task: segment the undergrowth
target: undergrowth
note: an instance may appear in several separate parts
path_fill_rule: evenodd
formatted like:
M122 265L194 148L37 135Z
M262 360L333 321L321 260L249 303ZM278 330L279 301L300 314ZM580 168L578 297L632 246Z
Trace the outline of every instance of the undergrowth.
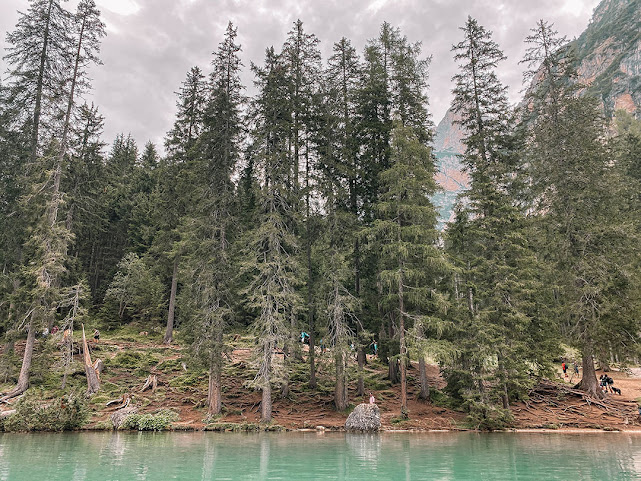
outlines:
M153 414L149 413L142 413L144 414L135 413L129 414L125 419L120 429L128 429L142 431L160 431L167 430L171 424L173 422L178 420L178 413L168 409L163 409Z
M87 423L89 416L89 411L85 397L77 393L72 393L62 398L45 401L41 401L44 396L44 391L34 389L28 392L15 405L16 412L0 421L0 430L7 432L24 431L68 431L81 428Z

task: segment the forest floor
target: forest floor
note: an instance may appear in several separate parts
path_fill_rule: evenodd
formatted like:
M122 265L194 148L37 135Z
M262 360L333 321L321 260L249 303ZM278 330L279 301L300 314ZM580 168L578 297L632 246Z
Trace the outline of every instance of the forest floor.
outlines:
M106 365L101 377L101 390L89 400L92 413L89 428L108 427L110 417L122 404L116 403L106 406L110 400L130 397L130 404L142 412L154 413L162 409L171 409L180 415L172 428L181 430L202 429L206 424L207 374L200 369L193 368L179 341L169 346L162 344L160 333L134 332L130 330L105 335L90 344L92 359L101 358ZM564 379L559 368L558 379L542 382L531 391L528 402L513 403L511 410L515 418L514 427L520 430L581 430L588 429L641 431L641 420L638 415L637 400L641 400L641 369L609 371L615 386L621 389L622 395L607 394L604 400L588 399L572 387L579 379ZM431 403L418 400L418 365L413 363L408 372L408 421L400 418L400 386L391 384L387 379L387 366L369 354L364 373L365 398L355 393L356 361L351 359L349 399L353 406L366 401L371 391L381 412L382 429L387 430L462 430L475 428L467 423L465 413L451 408L446 396L441 393L446 384L441 376L437 365L428 365L428 380L435 397ZM336 412L333 403L333 361L330 352L317 355L317 389L311 390L308 385L307 345L302 351L303 361L290 361L290 392L284 399L274 390L273 423L286 429L316 429L341 430L350 411ZM251 338L236 336L229 341L233 348L228 355L222 381L223 414L210 422L244 425L259 423L261 392L246 386L253 379ZM46 372L34 375L33 385L40 383L47 397L52 398L61 394L58 387L61 369L55 365L46 367ZM72 366L69 384L79 390L87 387L79 354ZM155 375L158 382L157 389L140 391L149 375ZM16 359L22 355L23 343L17 343ZM48 344L55 357L55 338L42 345ZM12 387L9 381L0 385L0 392ZM277 363L283 363L283 355L276 353ZM0 410L12 408L4 405Z

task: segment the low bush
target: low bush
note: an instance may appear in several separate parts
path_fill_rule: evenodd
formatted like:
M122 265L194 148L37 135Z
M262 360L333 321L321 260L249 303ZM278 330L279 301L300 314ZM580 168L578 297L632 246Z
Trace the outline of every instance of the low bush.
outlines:
M85 397L74 392L58 400L51 400L44 402L40 399L44 396L44 392L32 390L15 404L16 413L0 421L0 430L8 432L13 431L68 431L81 428L87 423L89 416L89 411Z
M178 414L168 409L163 409L154 414L150 413L145 413L141 414L137 413L128 415L122 424L121 429L127 429L143 431L162 431L168 429L172 422L178 420Z
M129 370L138 369L147 370L151 367L156 365L158 361L154 356L149 353L142 354L142 353L134 351L125 351L117 354L113 359L109 359L105 361L106 366L110 368L123 368Z

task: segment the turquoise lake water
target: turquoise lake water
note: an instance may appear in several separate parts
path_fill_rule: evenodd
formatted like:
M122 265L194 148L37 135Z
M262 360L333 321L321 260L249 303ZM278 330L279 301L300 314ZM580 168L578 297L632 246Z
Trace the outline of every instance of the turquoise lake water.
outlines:
M376 435L354 435L339 433L271 433L249 434L212 433L72 433L68 434L0 434L0 480L24 481L57 480L73 481L108 480L429 480L624 480L641 479L641 435L614 433L575 434L503 433L486 434L468 433L431 433L427 434L387 433Z

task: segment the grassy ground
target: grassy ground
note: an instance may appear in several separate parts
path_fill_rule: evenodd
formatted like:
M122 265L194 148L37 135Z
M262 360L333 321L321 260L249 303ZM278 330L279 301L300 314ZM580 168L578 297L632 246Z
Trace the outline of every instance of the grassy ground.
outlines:
M214 419L208 419L206 411L207 374L190 361L177 331L173 345L162 345L162 331L143 331L135 326L126 326L120 329L102 333L100 340L89 342L92 359L102 358L105 368L101 376L101 390L89 399L89 428L111 428L110 417L123 403L106 404L110 401L130 398L130 406L136 407L140 416L127 427L136 428L141 426L162 427L171 425L175 429L252 430L258 427L261 393L246 386L255 374L251 353L253 343L251 338L240 334L229 335L227 340L230 348L223 375L223 413ZM577 396L564 394L561 378L556 394L534 395L530 401L512 406L516 428L586 428L631 429L637 426L636 407L632 401L641 395L641 380L622 372L615 373L616 385L622 387L624 395L607 401L609 407L603 408L589 403ZM290 392L284 399L274 390L274 429L343 428L348 412L337 412L333 407L334 369L330 353L317 354L318 387L312 391L307 384L309 369L304 345L300 360L290 360ZM364 375L366 393L373 392L381 412L383 429L461 429L467 427L464 413L450 409L442 396L436 396L433 403L418 401L418 368L413 364L408 373L409 420L400 419L399 385L393 385L386 379L387 367L369 355ZM80 394L87 388L82 358L77 352L68 370L67 388L63 391L60 387L63 371L58 338L38 339L33 367L32 386L38 389L38 396L50 404L73 392ZM0 392L11 388L18 373L24 343L17 343L15 356L0 356ZM355 395L356 363L352 358L350 365L350 399L353 406L367 400ZM442 389L445 384L436 365L430 365L427 370L430 384L434 390ZM140 391L149 375L155 375L158 381L156 390ZM276 363L283 363L282 354L276 354ZM74 341L76 348L81 345L76 334Z

